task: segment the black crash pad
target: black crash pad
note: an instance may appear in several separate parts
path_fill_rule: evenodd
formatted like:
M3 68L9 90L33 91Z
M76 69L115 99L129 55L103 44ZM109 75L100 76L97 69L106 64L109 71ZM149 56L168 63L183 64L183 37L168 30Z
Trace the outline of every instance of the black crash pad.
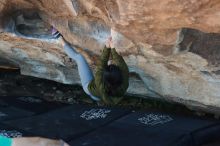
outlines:
M2 96L4 97L0 97L0 100L6 104L7 104L14 107L22 109L36 113L40 113L47 112L51 110L57 109L62 107L66 105L64 104L63 104L55 102L49 102L41 98L32 96L20 96L16 97L10 96Z
M14 120L20 118L28 117L34 115L34 114L35 113L31 112L21 109L17 108L8 106L4 107L6 106L1 107L0 105L0 121L8 120L12 120L12 119Z
M9 138L24 137L35 136L37 135L32 135L29 133L25 132L22 130L13 128L3 124L0 124L0 136L4 136Z
M107 146L196 146L209 141L210 140L217 140L220 135L220 125L218 121L212 120L208 120L198 119L190 117L173 115L164 113L154 112L135 112L124 117L108 125L79 138L68 142L73 146L77 145L78 146L100 146L98 145Z
M72 105L67 107L40 115L22 119L18 120L7 121L3 123L16 128L22 128L22 130L32 133L39 136L43 136L49 138L59 138L63 139L67 141L74 138L79 137L83 135L96 129L97 128L107 124L129 113L129 110L118 109L114 109L101 107L91 107L79 105Z
M9 106L8 103L7 103L2 100L1 99L0 97L0 108L3 107L8 107Z

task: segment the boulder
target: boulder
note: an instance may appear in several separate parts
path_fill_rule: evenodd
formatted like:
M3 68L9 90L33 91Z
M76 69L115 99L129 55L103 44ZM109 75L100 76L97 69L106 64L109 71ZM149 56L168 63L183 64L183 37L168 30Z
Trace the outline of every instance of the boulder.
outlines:
M22 74L48 79L67 84L80 84L79 76L75 62L66 55L59 41L51 37L50 31L52 26L56 27L73 47L85 56L91 67L95 71L96 63L107 38L112 35L115 46L117 50L124 58L129 67L130 75L130 85L127 93L140 96L146 98L153 98L171 101L181 103L190 108L218 114L220 113L220 78L219 73L220 49L220 0L159 0L155 1L135 0L125 2L124 0L31 0L1 0L0 5L0 58L1 62L8 62L20 68Z

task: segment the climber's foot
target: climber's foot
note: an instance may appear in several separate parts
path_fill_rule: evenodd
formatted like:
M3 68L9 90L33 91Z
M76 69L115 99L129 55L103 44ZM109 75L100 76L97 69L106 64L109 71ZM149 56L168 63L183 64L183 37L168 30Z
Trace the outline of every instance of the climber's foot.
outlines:
M51 32L52 35L54 39L56 39L60 38L61 35L59 31L54 27L52 27Z

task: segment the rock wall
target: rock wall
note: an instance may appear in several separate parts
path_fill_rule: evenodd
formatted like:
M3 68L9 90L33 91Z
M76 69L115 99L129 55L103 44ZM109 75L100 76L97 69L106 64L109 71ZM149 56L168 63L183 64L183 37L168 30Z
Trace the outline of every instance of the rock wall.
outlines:
M198 110L203 110L218 114L220 110L220 86L219 71L220 51L219 53L220 43L220 4L220 0L159 0L155 1L137 0L126 1L122 0L12 0L0 0L0 59L8 62L20 68L22 74L34 76L49 79L68 84L80 84L77 67L74 61L68 58L60 44L57 40L52 38L50 34L51 25L55 26L72 45L81 53L85 56L93 70L96 65L96 61L101 51L108 36L112 35L115 47L124 57L129 67L130 73L130 85L127 93L145 97L158 98L181 103L191 108Z

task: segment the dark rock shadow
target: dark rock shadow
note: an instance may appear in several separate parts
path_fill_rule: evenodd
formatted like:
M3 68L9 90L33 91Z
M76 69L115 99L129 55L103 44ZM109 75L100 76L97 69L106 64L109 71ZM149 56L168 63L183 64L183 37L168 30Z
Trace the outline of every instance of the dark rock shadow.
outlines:
M16 35L24 38L35 39L54 39L51 33L52 26L41 19L37 11L28 11L22 10L24 11L18 11L12 14L11 18L5 27L5 31L8 32L14 33Z
M218 67L220 63L220 33L207 33L194 29L186 28L182 28L182 29L179 34L179 38L177 46L178 50L178 52L191 52L196 54L202 57L208 61L210 67L211 66Z

